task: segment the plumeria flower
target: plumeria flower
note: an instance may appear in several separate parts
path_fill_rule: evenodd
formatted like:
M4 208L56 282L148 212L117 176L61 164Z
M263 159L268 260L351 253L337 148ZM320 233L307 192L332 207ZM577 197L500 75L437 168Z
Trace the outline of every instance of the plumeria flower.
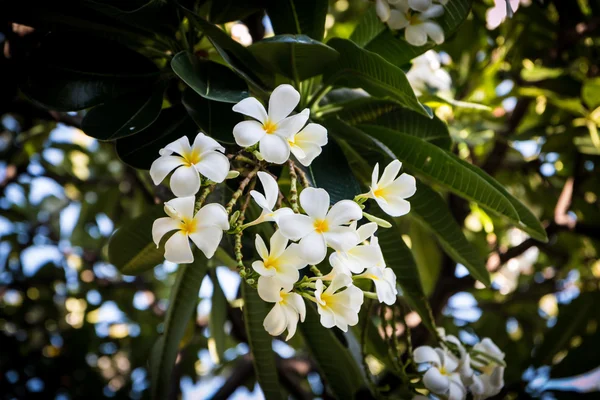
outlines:
M288 160L290 155L290 147L288 140L301 130L308 120L310 110L306 109L300 113L292 116L290 115L300 101L300 94L290 84L284 84L277 87L272 93L269 100L268 114L263 105L256 98L250 97L242 100L233 107L233 111L246 115L255 119L241 122L234 127L233 134L237 144L243 147L247 147L259 143L259 151L266 161L274 163L281 164Z
M264 277L268 277L276 279L282 286L290 289L299 278L299 274L298 270L304 268L307 264L301 257L298 244L293 244L287 247L288 239L278 230L272 236L270 240L270 251L268 251L264 242L260 235L256 234L255 245L258 253L262 260L253 262L252 266L255 271L261 275L259 282Z
M195 196L188 197L176 198L165 203L164 209L168 217L160 218L155 221L152 228L153 240L158 247L163 236L169 232L176 231L165 243L165 259L175 263L191 263L194 259L189 241L190 238L207 258L212 258L223 236L223 231L229 230L229 223L226 210L222 205L214 203L203 206L194 216Z
M330 202L330 196L324 189L306 188L300 194L300 204L308 215L296 214L280 216L278 225L284 236L291 240L300 240L300 248L302 256L310 264L318 264L325 258L328 245L337 250L346 250L354 246L357 240L357 232L349 226L343 226L362 217L362 211L356 202L348 200L342 200L337 203L328 211Z
M324 146L328 143L327 130L321 125L313 123L309 123L306 127L296 134L291 137L288 141L291 151L301 164L308 167L316 157L322 153L322 146Z
M433 50L430 50L412 60L412 66L406 74L408 80L416 94L420 95L432 90L441 94L449 94L451 89L452 81L450 76L447 71L442 68L440 60L440 55Z
M472 364L483 372L479 375L473 375L469 387L475 399L485 399L494 396L499 393L504 385L504 365L497 362L504 363L505 355L490 338L485 338L474 346L471 353L473 353ZM492 359L484 357L486 356L491 357ZM481 353L485 354L482 357Z
M372 174L372 179L369 193L360 196L374 199L382 210L387 214L394 217L398 217L407 214L410 210L410 203L404 199L411 197L416 191L416 181L414 177L408 174L404 173L397 177L402 165L399 160L393 160L385 169L380 179L379 176L379 163L376 164Z
M423 382L426 388L436 394L445 396L449 400L460 400L466 398L466 390L457 371L459 366L459 362L453 354L446 350L437 348L435 349L429 346L421 346L414 350L413 356L415 363L426 363L430 365L423 377Z
M372 222L364 225L356 230L357 234L355 241L349 249L345 250L339 250L330 254L329 261L332 267L339 273L345 274L349 276L353 273L358 274L363 272L365 268L377 265L381 261L377 258L382 254L373 246L366 244L360 244L372 236L377 229L377 224ZM354 221L350 226L352 229L356 229L356 224Z
M265 222L277 222L281 215L289 214L293 214L293 211L289 208L281 208L277 210L273 210L277 201L279 193L279 188L275 179L270 174L260 171L257 174L260 181L263 187L264 195L256 190L252 190L250 194L258 205L262 209L262 213L256 220L249 223L245 226L250 226Z
M287 328L288 332L286 341L293 337L296 331L298 321L304 322L306 311L306 306L301 296L296 293L290 292L291 287L284 288L279 281L273 278L265 277L260 277L257 287L259 296L266 302L275 303L275 305L267 315L263 323L265 330L270 334L274 336L281 335Z
M414 46L422 46L427 43L428 37L437 44L444 43L444 32L440 25L430 19L440 17L444 12L443 6L438 4L431 4L424 10L422 6L427 2L420 0L398 0L393 3L394 7L390 12L389 18L385 21L392 30L398 30L405 29L405 38L408 43ZM419 8L412 9L410 2Z
M352 285L352 278L346 275L338 274L333 279L325 290L322 279L317 280L315 286L315 296L321 323L324 327L329 328L336 326L343 331L347 332L349 326L357 325L359 319L358 314L364 299L364 294L360 289ZM339 291L345 287L346 289Z
M170 181L171 190L178 197L194 196L200 188L200 180L199 173L214 182L220 183L224 181L229 171L229 160L223 153L225 149L215 140L199 132L191 146L188 138L184 136L169 144L165 148L160 150L160 157L151 164L150 175L155 185L159 185L171 171L175 170Z
M396 276L394 272L391 268L386 268L382 269L378 267L369 267L364 273L356 276L358 278L371 279L374 283L377 296L379 301L388 305L393 305L396 301L398 292L396 286Z
M473 383L469 386L469 390L472 392L474 400L483 400L497 395L504 386L504 367L496 365L489 373L483 373L480 375L473 375Z

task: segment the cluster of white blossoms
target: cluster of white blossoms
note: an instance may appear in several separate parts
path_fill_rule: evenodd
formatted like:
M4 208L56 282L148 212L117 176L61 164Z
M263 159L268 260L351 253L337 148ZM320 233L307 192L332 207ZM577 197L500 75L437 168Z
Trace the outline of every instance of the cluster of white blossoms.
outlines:
M407 42L414 46L422 46L426 44L429 38L437 44L444 43L444 32L441 26L432 20L444 14L444 6L449 0L375 0L376 12L379 18L393 30L405 30L405 38Z
M242 276L250 285L255 285L261 298L274 305L264 321L264 327L271 335L281 335L286 329L288 339L294 335L298 322L304 320L306 312L305 298L315 303L323 325L329 328L336 326L344 331L358 322L358 315L365 296L390 305L395 303L397 296L396 277L392 269L387 267L376 234L378 226L389 227L388 222L363 212L364 202L373 199L385 213L396 218L410 212L410 204L406 199L416 192L416 181L411 175L400 174L401 162L393 160L379 177L379 164L375 166L369 191L354 198L340 201L330 206L330 196L325 189L312 187L305 178L299 196L294 179L286 201L291 207L282 206L283 195L277 181L268 171L268 163L281 164L289 161L290 176L302 172L290 158L291 154L304 166L310 165L327 143L327 131L323 126L309 122L309 109L293 114L300 101L300 95L292 86L285 84L276 88L270 96L268 110L255 98L246 98L235 105L232 109L251 118L236 125L233 130L235 141L243 149L227 156L223 147L211 138L199 132L192 145L185 136L163 148L149 170L152 179L157 186L170 175L170 187L176 198L165 203L164 210L167 216L156 220L151 231L157 247L170 234L164 245L166 260L177 263L190 263L194 259L191 242L209 259L214 255L225 232L236 236L236 258ZM252 269L246 269L242 261L241 236L246 228L263 223L275 223L276 229L268 240L257 234L254 239L258 259L252 263ZM242 181L226 207L216 203L203 204L217 184L239 176ZM244 214L251 198L261 210L259 218L244 224ZM355 284L359 280L373 282L374 292L364 291ZM262 190L245 190L255 179L261 182ZM234 211L238 198L246 196L245 205ZM309 266L313 275L301 276L300 270ZM230 160L245 166L230 171ZM372 221L358 226L363 216ZM316 265L328 269L324 275Z
M466 398L468 390L475 400L483 400L497 395L504 386L504 370L506 366L504 359L505 355L489 338L485 338L468 350L455 336L449 335L445 336L443 330L440 330L442 341L441 347L435 348L428 346L422 346L415 349L413 353L414 361L418 364L422 364L426 369L422 379L425 387L435 394L451 400L461 400ZM421 395L414 398L421 398Z

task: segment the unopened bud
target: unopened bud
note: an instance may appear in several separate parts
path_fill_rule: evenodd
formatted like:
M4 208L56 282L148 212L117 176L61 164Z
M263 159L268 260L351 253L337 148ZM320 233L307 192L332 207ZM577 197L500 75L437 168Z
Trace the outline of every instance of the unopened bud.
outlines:
M390 228L392 227L391 223L383 219L377 217L373 215L363 212L363 216L370 221L376 223L379 227L386 228Z
M164 208L165 213L170 217L174 219L181 219L180 215L179 214L175 209L175 208L170 205L165 203Z
M260 152L256 150L251 153L260 161L263 161L264 159L264 158L260 153Z
M239 171L233 170L232 170L228 172L226 176L226 179L233 179L237 178L240 174Z
M253 279L249 279L246 281L249 285L253 285L255 284L255 280Z
M231 215L229 222L230 226L233 226L238 219L240 215L240 211L238 210Z

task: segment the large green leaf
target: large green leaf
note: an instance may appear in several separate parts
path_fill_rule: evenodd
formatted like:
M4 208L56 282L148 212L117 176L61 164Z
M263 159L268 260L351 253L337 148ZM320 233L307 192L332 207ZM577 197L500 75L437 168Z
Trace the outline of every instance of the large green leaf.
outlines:
M581 91L581 94L583 101L590 110L593 110L599 106L600 106L600 78L596 77L585 81Z
M418 100L403 71L376 54L358 47L355 43L345 39L334 38L327 43L341 54L339 59L328 67L324 75L324 83L330 85L343 86L351 88L362 88L374 97L394 101L401 105L428 117L432 116L431 110L423 106Z
M216 270L212 268L210 275L213 286L213 293L211 299L211 308L209 318L209 332L210 330L209 346L216 357L218 363L224 362L223 355L226 348L225 343L226 337L224 325L227 320L227 307L228 303L217 277Z
M174 56L171 62L171 66L174 72L190 87L203 97L212 100L229 103L236 103L249 96L247 84L227 67L212 61L200 60L188 52L182 51Z
M216 24L220 24L232 21L238 21L260 10L265 0L220 0L218 1L212 1L210 5L209 20Z
M315 359L328 384L331 388L335 396L340 399L354 399L357 391L363 386L363 379L359 368L346 347L341 343L334 333L332 329L325 328L320 322L318 313L312 303L307 304L306 317L304 323L299 324L299 329L307 345Z
M154 267L164 261L164 246L157 247L152 238L152 225L157 218L166 216L162 206L154 206L153 208L134 219L128 222L115 231L108 242L108 258L110 263L114 265L122 273L128 275L136 275Z
M383 144L388 149L413 172L467 199L475 202L486 208L497 212L508 217L513 220L519 220L519 215L509 200L486 179L472 169L465 166L467 164L451 153L441 149L436 146L418 138L386 128L372 125L360 125L360 129Z
M79 36L58 34L50 34L41 41L40 45L24 63L24 77L20 87L24 94L37 103L51 109L62 111L72 111L84 109L139 90L149 86L158 79L159 71L152 62L139 54L113 41L95 39L84 35ZM77 48L76 52L71 50Z
M325 21L328 9L328 0L267 0L267 11L276 34L304 34L316 40L320 41L324 38L325 25Z
M182 103L190 116L203 132L221 142L234 144L235 142L233 135L233 129L236 124L244 120L243 115L232 110L231 104L209 100L198 95L195 91L190 88L186 88L182 97Z
M198 131L195 123L188 115L183 105L162 110L157 120L147 128L135 135L116 140L116 148L118 156L121 160L135 168L142 169L149 169L153 161L159 157L159 150L168 144L183 136L188 136L192 142Z
M256 376L266 399L281 399L281 393L279 387L277 371L275 360L275 354L272 349L272 338L266 331L263 326L263 322L268 312L267 304L260 299L256 290L250 287L244 282L242 284L242 296L244 300L244 305L243 310L246 329L249 344L253 358L253 362Z
M295 81L301 81L314 76L322 74L326 66L333 62L339 57L339 53L330 47L320 42L316 41L305 35L292 35L286 34L264 39L252 45L249 48L253 55L267 68Z
M371 6L364 12L350 38L354 42L360 47L364 47L385 30L387 29L386 25L381 21L377 15L375 6Z
M470 244L466 238L461 228L452 215L444 199L436 192L427 186L419 182L417 186L417 191L409 200L411 204L411 211L409 215L417 220L423 225L434 233L445 251L453 260L464 265L473 277L489 287L491 285L489 274L486 268L484 260L478 252L476 247Z
M171 377L179 349L179 345L184 335L185 330L197 305L200 286L207 271L207 259L197 251L196 260L191 264L183 264L179 266L175 283L171 289L171 294L169 302L169 308L164 323L163 333L154 346L150 358L151 398L157 400L167 398L169 388L172 383Z
M123 137L130 136L146 128L158 118L162 105L163 100L164 84L160 83L153 88L124 96L97 106L87 112L82 122L82 128L86 134L100 140L115 140Z
M399 106L397 103L387 100L382 100L370 97L364 97L340 103L338 103L340 109L330 116L338 118L351 125L368 124L383 126L397 131L415 136L435 144L442 148L449 149L452 142L447 125L437 117L429 118L415 112Z

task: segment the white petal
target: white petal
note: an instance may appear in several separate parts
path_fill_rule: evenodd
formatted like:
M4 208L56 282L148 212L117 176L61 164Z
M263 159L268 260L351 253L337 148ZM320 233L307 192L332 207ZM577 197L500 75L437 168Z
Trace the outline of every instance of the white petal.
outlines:
M274 123L278 123L283 119L291 114L300 101L300 94L290 84L284 84L278 86L272 93L269 99L269 103L268 118Z
M218 247L222 238L223 234L223 230L217 226L214 225L202 227L202 229L189 235L190 238L196 245L204 254L208 259L212 258Z
M173 230L179 230L180 226L180 222L172 218L168 217L159 218L153 222L152 233L154 243L159 247L160 241L165 234Z
M466 389L461 382L460 379L451 379L450 384L450 386L448 396L448 400L464 400L466 397ZM457 376L457 374L453 374L453 376Z
M422 23L418 25L410 25L406 27L405 32L405 38L408 43L414 46L424 46L427 42L427 33Z
M191 150L191 146L189 140L187 136L183 136L175 141L170 143L166 146L165 147L166 150L177 153L178 154L183 156L185 154L189 153Z
M381 19L382 22L386 22L389 19L390 15L390 7L387 1L388 0L376 0L375 6L376 8L376 12L377 16Z
M325 239L323 235L313 232L306 236L299 242L301 251L305 261L309 264L315 265L323 261L326 255L327 249Z
M358 235L355 230L354 230L349 227L338 226L329 229L324 235L327 244L335 250L338 251L345 251L349 250L357 244L358 240Z
M304 109L301 113L285 118L277 124L277 129L274 133L285 138L290 138L300 131L303 128L307 121L309 116L309 109Z
M296 145L290 147L294 155L302 165L307 167L311 165L312 161L322 153L322 149L319 145L305 145L302 148Z
M200 178L197 170L192 166L182 166L177 168L171 177L170 182L170 186L173 193L178 197L194 196L200 190Z
M444 13L444 7L438 4L434 4L425 11L419 15L421 20L435 18L442 16Z
M298 270L303 268L307 266L307 262L304 260L300 245L293 243L289 246L288 246L278 260L280 262L287 267Z
M331 209L327 215L327 220L330 226L335 226L349 223L354 220L358 220L362 218L362 210L358 204L351 200L342 200L333 205Z
M409 26L409 22L404 13L396 9L392 9L390 13L389 19L387 21L388 26L393 30L398 30L403 29Z
M399 217L408 214L410 211L410 203L407 201L400 198L396 198L384 199L377 198L376 200L381 209L387 214L394 217Z
M218 150L224 153L225 148L219 144L216 140L208 136L201 132L199 132L195 139L192 145L192 149L198 152L198 154L202 154L208 151Z
M262 124L266 123L267 117L267 113L263 105L255 98L251 97L239 101L240 102L233 106L233 111L249 116L258 120Z
M420 346L414 350L413 355L414 361L419 364L420 363L430 363L437 367L441 366L441 360L438 354L432 347L428 346Z
M354 269L351 268L353 273L361 273L366 268L372 267L376 267L378 263L379 259L379 250L373 246L360 245L356 247L349 250L349 253L353 262L352 264ZM358 267L357 269L356 264Z
M270 241L270 257L277 258L282 255L285 250L288 243L288 240L279 229L271 236Z
M421 12L425 11L432 5L432 1L430 0L409 0L408 3L411 9Z
M280 292L281 288L279 284L276 279L268 277L262 276L258 280L257 290L259 295L262 300L266 302L277 303L281 301L281 297Z
M328 294L332 294L344 287L347 286L351 285L352 281L352 278L346 275L336 275L330 284L326 291Z
M399 177L390 185L386 188L386 192L393 194L393 196L404 198L408 198L415 194L416 190L416 181L414 177L408 174L404 173Z
M295 310L291 307L282 306L284 307L283 308L286 318L288 333L285 340L287 341L293 337L296 331L297 326L299 317Z
M258 122L254 121L242 121L235 125L233 130L233 134L236 142L239 146L244 147L252 146L261 140L266 134L266 133L262 124Z
M195 196L189 196L187 197L181 197L175 198L165 203L165 206L171 207L175 210L179 217L183 219L184 218L191 219L195 216L193 215L195 204Z
M299 321L304 322L306 314L306 306L302 296L296 293L291 293L287 295L287 299L286 299L289 305L293 307L299 315L301 320Z
M228 158L224 154L214 151L212 151L202 156L200 161L195 166L197 171L204 176L214 182L219 183L224 181L229 171L230 164Z
M294 138L294 140L297 144L302 143L311 143L316 145L323 146L328 143L327 129L321 125L314 123L309 123L306 127L299 132Z
M379 163L376 163L372 172L371 183L371 187L376 187L378 183L379 179Z
M152 164L150 168L150 175L155 185L160 184L169 173L174 169L184 164L183 158L176 156L162 156L155 160Z
M202 207L197 213L195 217L196 222L198 226L204 226L215 225L222 230L229 230L229 221L226 210L222 205L215 203L211 203Z
M277 183L275 179L268 173L261 171L260 170L257 174L260 181L262 185L265 196L266 202L268 209L272 210L274 207L277 201L279 193L279 188Z
M280 229L284 236L291 240L298 240L304 237L309 234L315 230L312 219L306 215L296 214L290 214L286 215L282 215L279 219L278 225Z
M184 263L190 263L194 260L189 241L187 236L181 232L177 232L169 238L165 244L165 259L171 262L183 264Z
M289 208L285 207L277 210L270 214L270 215L267 219L268 221L275 222L279 225L279 218L284 215L290 215L294 214L292 210Z
M380 302L384 303L388 305L392 305L397 301L396 295L394 292L394 288L386 281L382 279L374 280L377 295Z
M262 277L268 278L267 277L271 278L275 277L276 273L276 270L272 268L266 268L263 261L262 261L257 260L252 263L252 268Z
M324 189L318 188L305 188L299 195L300 204L304 210L311 218L321 220L325 219L329 208L330 200L330 196Z
M401 168L402 164L399 160L394 160L389 164L387 165L378 183L379 187L385 187L392 183L398 174Z
M422 25L426 32L429 37L438 45L443 43L445 39L443 30L439 24L432 22L424 22Z
M318 305L318 311L320 315L320 323L326 328L331 328L335 326L336 326L336 322L335 315L332 311L327 308L325 308L319 304Z
M267 315L264 320L263 325L266 331L273 336L277 336L283 333L287 326L287 322L285 313L282 306L277 302L272 309Z
M363 225L357 229L357 233L359 237L359 241L362 242L366 240L371 237L375 233L378 228L377 224L373 222L370 222L364 225Z
M449 391L450 383L450 379L446 376L441 374L438 368L432 367L424 374L423 378L423 382L426 388L437 394L444 394Z
M266 246L265 242L259 234L256 234L255 241L255 247L257 251L257 252L262 259L265 260L269 257L269 253Z
M254 190L253 190L249 192L251 193L250 194L257 204L257 205L263 209L263 211L269 212L273 211L272 210L269 206L268 202L263 194L260 193Z
M266 161L271 163L282 164L286 162L289 158L290 154L290 147L287 141L283 138L277 135L273 134L265 134L260 140L259 151Z

